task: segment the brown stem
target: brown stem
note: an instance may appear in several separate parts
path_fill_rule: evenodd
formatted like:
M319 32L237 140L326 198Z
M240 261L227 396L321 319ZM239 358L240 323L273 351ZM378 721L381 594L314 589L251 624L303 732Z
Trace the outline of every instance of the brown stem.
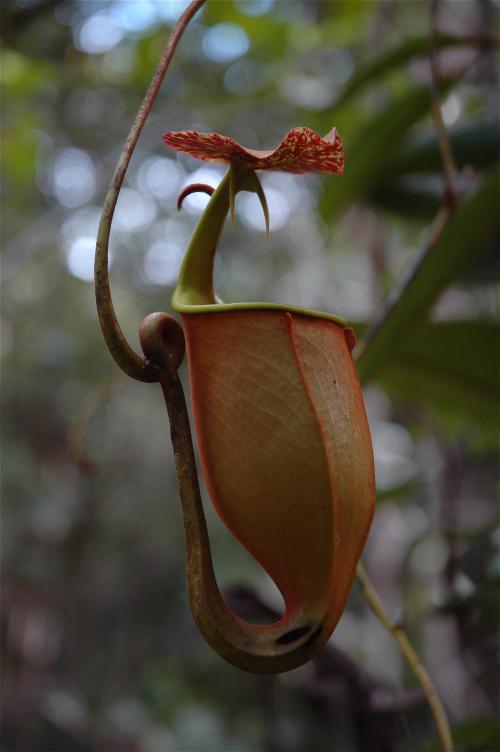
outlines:
M431 110L443 167L444 191L443 204L453 210L459 201L455 185L456 168L453 159L447 130L444 122L440 100L439 87L440 76L436 49L437 23L439 0L431 0L431 25L429 39L429 57L431 76Z
M415 263L411 266L387 299L382 311L369 327L363 337L357 357L358 363L358 370L363 376L363 363L365 351L370 348L397 308L401 299L412 285L415 278L419 273L421 268L434 248L451 214L451 209L445 205L439 209L434 220L429 236L417 256Z
M206 0L193 0L181 16L171 32L149 87L122 149L104 204L98 231L94 271L96 300L101 328L108 348L116 363L129 376L143 382L158 382L157 372L146 360L132 349L126 340L118 323L113 306L109 283L108 254L109 239L112 221L119 193L131 158L141 131L150 112L178 44L186 27L194 15Z
M439 96L439 73L436 54L435 43L437 33L436 24L438 5L438 0L431 0L431 28L429 46L429 57L431 69L431 109L443 168L444 192L442 204L435 217L430 234L414 263L388 298L381 312L368 329L363 338L358 355L358 368L362 371L365 352L370 347L398 306L400 300L404 295L432 251L458 202L458 196L454 184L456 171L453 159L447 130L443 119Z
M361 584L364 597L381 623L391 634L397 642L403 656L411 668L423 691L435 721L443 752L452 752L453 744L449 724L442 704L433 682L420 660L408 638L401 624L392 622L387 613L378 595L361 562L359 562L357 570L357 576Z

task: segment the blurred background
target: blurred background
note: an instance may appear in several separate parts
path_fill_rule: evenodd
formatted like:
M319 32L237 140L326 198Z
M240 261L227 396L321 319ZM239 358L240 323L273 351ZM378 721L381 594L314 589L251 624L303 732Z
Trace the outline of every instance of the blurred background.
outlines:
M431 113L429 41L433 35L444 119L457 171L454 184L460 202L434 249L439 267L414 289L412 314L367 373L365 394L376 456L379 507L363 559L390 613L404 613L411 639L436 682L453 726L457 750L492 752L499 747L495 708L499 558L496 379L498 362L496 228L498 190L490 177L498 159L498 3L491 0L440 1L431 24L431 6L423 0L213 0L197 15L186 32L137 147L119 200L112 231L112 285L118 317L134 347L141 318L153 311L166 310L186 244L207 199L193 194L178 214L175 196L189 182L219 183L221 169L166 150L161 137L169 129L217 130L252 148L273 148L291 126L305 125L325 134L336 124L347 148L344 178L263 174L271 218L271 237L266 243L262 214L253 194L239 195L235 226L224 229L216 283L223 300L274 300L333 312L350 319L359 336L382 313L384 300L412 266L431 236L433 220L443 203L442 165ZM307 666L277 677L255 677L228 666L208 647L194 626L185 594L183 533L166 417L159 386L135 383L121 376L106 350L97 322L92 282L93 253L100 208L120 151L170 29L186 5L185 0L7 0L1 8L3 112L2 227L3 474L2 749L6 752L258 752L412 752L437 749L433 723L421 694L391 638L371 615L355 582L348 607L327 648ZM230 601L252 612L282 608L277 589L216 518L208 501L206 507L217 576Z

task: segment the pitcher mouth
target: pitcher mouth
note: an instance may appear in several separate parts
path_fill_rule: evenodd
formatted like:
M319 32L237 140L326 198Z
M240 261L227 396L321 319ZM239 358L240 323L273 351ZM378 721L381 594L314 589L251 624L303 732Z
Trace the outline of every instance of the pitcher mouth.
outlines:
M180 294L175 290L172 300L172 309L181 314L199 314L232 312L252 310L253 311L266 310L275 310L298 314L305 316L331 321L343 327L348 327L348 322L343 318L333 314L306 308L291 305L269 302L220 303L205 303L195 304L182 302Z

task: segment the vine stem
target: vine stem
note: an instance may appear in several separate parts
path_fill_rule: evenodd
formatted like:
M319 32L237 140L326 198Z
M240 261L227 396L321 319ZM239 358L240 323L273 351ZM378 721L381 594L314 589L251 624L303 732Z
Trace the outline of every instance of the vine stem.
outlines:
M382 314L371 327L364 338L363 349L357 362L365 360L365 354L370 348L397 308L398 304L428 256L432 251L457 204L459 199L455 186L456 169L442 112L439 93L439 70L436 51L437 21L439 0L430 0L430 11L429 57L431 77L431 110L442 164L444 187L443 201L434 221L430 236L415 263L388 301ZM443 752L452 752L453 746L451 732L444 708L433 682L408 638L402 624L391 620L361 561L356 569L364 597L381 624L386 628L396 641L403 656L412 670L423 691L435 721Z
M431 0L430 12L429 58L431 77L430 87L431 91L431 111L443 168L444 194L443 199L445 204L451 212L458 204L458 197L455 185L456 168L453 157L446 125L444 121L439 92L440 78L436 48L437 28L437 23L439 8L439 0Z
M124 336L118 323L113 306L109 284L108 249L111 226L116 205L123 181L137 142L180 40L191 19L206 0L192 0L171 31L148 89L124 144L104 202L97 238L94 271L96 300L101 328L108 348L117 365L130 377L143 382L158 382L158 374L145 358L137 354L130 346Z
M439 209L435 216L427 239L418 252L415 260L404 274L388 296L380 314L376 317L364 334L357 350L357 366L362 382L367 379L367 373L373 369L373 361L378 359L378 352L381 332L388 326L397 314L400 302L406 293L413 285L428 257L433 252L450 217L451 209L444 203Z
M423 691L434 719L442 746L444 752L452 752L453 746L451 732L444 708L434 684L407 636L402 624L391 620L362 563L360 561L357 568L357 577L360 582L363 595L377 618L390 633L398 644L401 652L417 679Z
M379 358L380 334L387 326L391 327L391 320L397 312L400 301L412 286L427 258L431 254L460 200L455 184L457 171L453 156L448 133L442 111L439 88L440 76L436 47L437 31L437 20L440 0L430 0L430 17L429 50L431 111L441 161L444 187L442 201L432 224L428 238L416 256L416 261L412 264L388 297L380 313L368 328L358 348L358 370L363 378L367 372L373 369L375 361Z

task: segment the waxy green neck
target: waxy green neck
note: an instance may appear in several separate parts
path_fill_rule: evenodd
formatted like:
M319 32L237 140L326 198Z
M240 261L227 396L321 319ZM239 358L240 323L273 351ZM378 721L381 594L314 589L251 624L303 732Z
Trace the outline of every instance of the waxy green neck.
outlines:
M214 259L221 233L230 208L234 209L234 201L238 192L244 190L259 194L266 218L266 225L268 221L267 207L260 183L255 173L232 164L228 171L212 196L196 227L189 244L179 275L177 285L173 294L171 303L174 310L182 314L207 313L253 309L258 310L266 309L290 311L304 315L331 320L343 326L347 324L345 320L337 316L299 307L275 303L263 303L259 302L226 304L218 301L214 293L213 276Z
M194 231L181 267L177 284L172 300L173 310L179 310L177 306L189 305L193 306L216 303L213 287L213 266L216 249L229 208L230 171L228 171L211 198Z

